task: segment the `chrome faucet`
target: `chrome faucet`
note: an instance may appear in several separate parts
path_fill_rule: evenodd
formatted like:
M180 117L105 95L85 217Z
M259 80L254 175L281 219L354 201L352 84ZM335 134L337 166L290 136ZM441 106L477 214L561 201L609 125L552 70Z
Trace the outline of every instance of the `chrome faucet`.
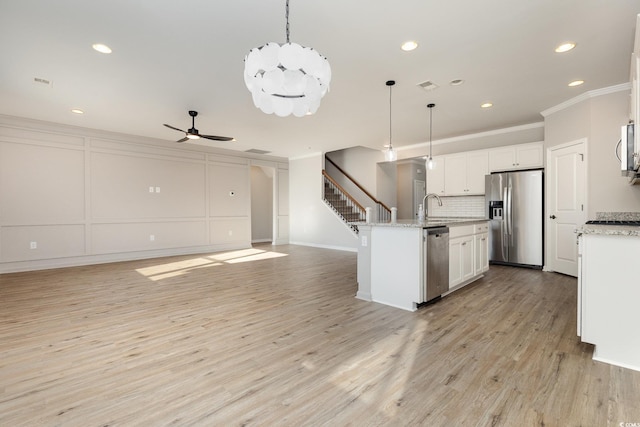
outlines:
M423 198L422 203L425 215L425 219L428 218L428 206L427 202L429 197L435 197L437 201L439 206L442 206L442 202L440 198L437 194L433 193L427 193Z

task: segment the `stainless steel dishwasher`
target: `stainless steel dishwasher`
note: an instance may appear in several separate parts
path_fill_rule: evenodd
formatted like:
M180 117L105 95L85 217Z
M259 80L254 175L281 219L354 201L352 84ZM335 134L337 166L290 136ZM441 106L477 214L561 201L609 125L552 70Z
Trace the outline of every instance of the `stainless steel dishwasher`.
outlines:
M425 279L425 302L429 301L440 296L448 290L449 284L449 231L448 227L425 228L426 240L425 263L426 271L424 275Z

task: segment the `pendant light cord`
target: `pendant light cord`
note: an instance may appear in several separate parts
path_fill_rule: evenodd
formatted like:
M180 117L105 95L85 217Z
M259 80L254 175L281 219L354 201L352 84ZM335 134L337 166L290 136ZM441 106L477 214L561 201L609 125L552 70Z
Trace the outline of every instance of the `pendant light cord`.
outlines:
M432 108L430 108L430 130L429 135L430 147L430 151L429 155L431 159L432 155Z
M290 42L290 34L289 15L289 0L286 0L286 43L289 44Z
M392 92L392 85L389 85L389 150L392 150Z
M429 131L429 160L433 159L432 158L432 115L433 107L435 107L435 104L431 103L426 106L428 107L430 112Z

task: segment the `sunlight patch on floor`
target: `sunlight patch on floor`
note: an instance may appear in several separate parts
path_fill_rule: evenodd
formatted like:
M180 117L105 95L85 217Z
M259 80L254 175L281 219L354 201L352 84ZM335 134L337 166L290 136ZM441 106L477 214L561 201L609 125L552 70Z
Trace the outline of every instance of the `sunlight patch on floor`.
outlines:
M413 371L413 366L429 321L422 319L417 319L412 330L406 329L397 330L383 340L376 342L364 352L343 363L330 377L331 383L360 401L369 404L377 400L377 395L390 395L394 398L386 403L383 408L378 408L390 417L394 417L398 409L397 402L402 398Z
M238 263L263 260L288 256L288 254L251 248L248 249L224 252L214 254L203 257L199 257L180 261L158 264L153 266L136 269L138 273L154 281L179 276L187 273L192 270L220 266L226 264L234 264Z
M270 259L283 257L288 255L283 253L271 252L263 252L263 253L246 256L242 258L237 258L226 261L231 264L238 263L254 261Z
M248 256L258 254L265 252L266 251L258 249L252 248L248 248L250 249L246 249L224 252L222 252L209 255L205 258L212 260L225 262L231 260Z

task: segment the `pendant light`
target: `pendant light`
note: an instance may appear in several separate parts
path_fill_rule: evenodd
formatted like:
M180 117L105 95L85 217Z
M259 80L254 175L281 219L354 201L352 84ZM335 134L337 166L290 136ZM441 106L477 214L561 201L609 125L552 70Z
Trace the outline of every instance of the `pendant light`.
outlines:
M432 115L433 107L435 107L435 103L431 103L426 106L429 108L429 114L430 118L429 123L429 156L427 162L427 168L432 170L434 166L434 162L432 156Z
M394 80L390 80L385 83L389 88L389 143L386 150L384 152L386 161L397 161L397 154L396 150L392 147L392 105L391 101L392 97L392 86L396 84Z
M247 87L252 94L254 105L267 114L273 113L282 117L292 114L299 117L315 113L319 107L321 99L328 91L331 78L331 68L327 60L315 50L290 42L289 31L289 0L286 0L286 43L282 45L272 42L251 50L245 58L244 80Z

